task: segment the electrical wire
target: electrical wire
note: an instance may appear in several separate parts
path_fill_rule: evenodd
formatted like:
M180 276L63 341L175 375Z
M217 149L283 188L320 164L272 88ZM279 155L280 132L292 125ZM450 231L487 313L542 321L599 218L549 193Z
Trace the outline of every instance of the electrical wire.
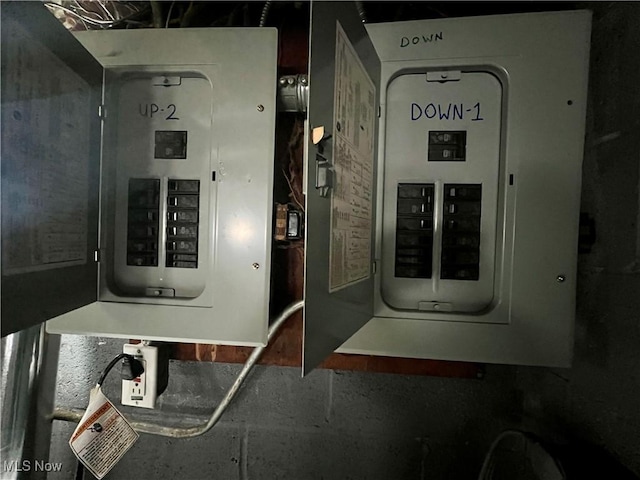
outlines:
M290 173L288 175L284 167L282 167L283 175L288 185L290 191L289 196L300 210L305 213L304 200L304 196L300 190L294 187L294 180L296 176L294 161L296 154L296 149L299 148L300 141L304 138L304 129L302 125L298 120L293 127L287 147L286 155L289 160L288 168ZM301 202L298 198L298 192L303 197Z
M135 18L144 14L148 11L149 7L147 6L124 17L116 20L98 20L79 13L72 9L53 2L47 2L43 4L52 11L59 9L84 23L104 28L111 28L123 23L127 23Z
M168 11L167 18L165 24L165 28L168 28L169 26L170 21L173 9L175 4L175 0L173 0Z
M109 363L105 368L101 374L97 383L97 386L101 386L106 378L108 374L113 368L121 359L128 358L130 362L138 361L130 354L121 353L113 359Z
M99 6L112 21L114 21L116 20L114 16L111 13L108 8L104 5L102 1L97 1L99 2L96 2Z
M221 401L215 409L207 422L203 424L191 427L169 427L147 422L133 420L129 422L137 432L175 438L189 438L202 435L210 430L219 420L235 396L248 375L267 347L265 346L255 348L247 360L238 376ZM285 308L269 327L267 345L290 316L304 307L304 299L291 304ZM63 408L54 410L53 419L78 423L81 419L85 412L80 409Z
M516 430L505 430L493 441L484 459L478 479L481 480L492 480L495 469L496 461L495 455L498 447L505 438L512 437L535 443L539 445L550 458L553 464L564 480L566 478L566 474L561 463L541 446L539 441L530 435L524 432ZM549 463L548 468L551 468ZM531 445L527 448L530 449Z
M105 20L99 20L84 16L69 8L55 3L45 3L45 5L51 9L59 9L67 13L76 17L84 22L98 26L104 27L107 26L112 26L114 22Z
M283 175L286 180L289 187L291 193L291 197L294 202L301 210L303 213L305 210L305 208L299 200L297 199L295 191L291 181L288 176L284 168L282 168Z

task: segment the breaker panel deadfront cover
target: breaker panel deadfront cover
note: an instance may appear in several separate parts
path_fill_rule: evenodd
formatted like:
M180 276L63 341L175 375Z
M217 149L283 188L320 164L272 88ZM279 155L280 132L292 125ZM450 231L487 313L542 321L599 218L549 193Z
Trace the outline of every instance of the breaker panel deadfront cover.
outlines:
M26 298L37 287L45 305L32 315L40 322L56 316L46 324L48 332L210 343L260 345L266 342L269 299L277 47L277 31L271 28L149 29L79 32L75 38L39 3L20 2L3 8L3 155L2 248L3 314L25 308Z
M49 331L192 341L207 343L264 344L268 321L270 268L277 47L277 30L260 28L221 28L85 32L77 34L78 39L105 67L104 119L99 302L51 321L48 325Z
M464 312L479 312L488 308L494 299L498 188L501 155L502 87L499 78L491 72L478 69L474 71L448 70L401 74L390 81L386 93L385 158L389 159L384 168L383 238L381 256L381 298L392 308L398 310Z
M460 18L362 25L352 4L312 3L309 126L313 133L324 130L325 135L309 135L307 166L307 243L306 248L304 372L310 371L332 351L423 358L557 366L569 366L572 355L581 172L584 136L590 27L590 12L575 11Z

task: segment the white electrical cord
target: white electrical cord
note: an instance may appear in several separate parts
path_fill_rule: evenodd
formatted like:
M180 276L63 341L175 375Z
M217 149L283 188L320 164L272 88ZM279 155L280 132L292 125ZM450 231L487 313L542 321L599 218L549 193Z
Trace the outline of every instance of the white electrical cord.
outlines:
M255 348L245 363L239 375L222 400L215 409L208 421L204 424L191 427L169 427L147 422L135 421L129 422L136 431L142 433L177 438L187 438L199 436L209 431L219 420L237 393L242 384L266 348L265 346ZM267 345L283 324L291 315L304 307L304 301L300 300L286 307L270 326L268 333ZM84 414L84 409L58 408L54 411L53 419L78 423Z
M478 480L493 480L496 463L498 461L495 456L499 445L508 437L513 437L528 443L526 447L527 459L531 464L533 469L537 466L544 465L544 471L535 470L536 478L544 478L565 480L566 476L562 464L543 447L538 440L524 432L516 430L506 430L499 435L492 443L482 465L481 471ZM540 458L545 459L542 463Z

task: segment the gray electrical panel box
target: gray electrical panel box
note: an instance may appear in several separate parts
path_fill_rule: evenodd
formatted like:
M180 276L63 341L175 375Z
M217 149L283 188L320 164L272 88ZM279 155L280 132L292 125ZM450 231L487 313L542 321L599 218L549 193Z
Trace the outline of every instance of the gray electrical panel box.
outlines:
M312 11L307 187L304 371L309 372L332 351L405 357L558 366L569 366L572 356L581 171L584 137L590 29L590 12L578 11L475 17L361 25L353 5L314 2Z
M2 24L12 33L6 40L11 53L2 57L35 86L45 85L51 117L41 132L36 125L44 109L21 91L11 105L3 89L3 140L11 140L3 151L3 321L6 284L13 285L20 275L44 272L63 290L76 288L68 276L73 269L86 268L83 300L39 315L39 321L55 317L46 324L49 332L194 342L257 345L266 343L269 303L277 51L277 30L268 28L148 29L79 32L74 40L42 5L20 5L6 10L16 10L15 19ZM52 66L59 64L54 44L61 37L74 63L58 71L25 68L46 59ZM16 198L29 187L27 200L45 205L41 208L11 210L4 201ZM79 68L82 56L94 69L92 89L72 70ZM18 166L33 152L40 161L28 178L18 173ZM35 231L20 230L20 215ZM39 34L30 18L40 18ZM70 290L65 296L78 297L79 290ZM56 111L62 116L53 132ZM28 42L35 34L49 38Z
M409 357L557 366L569 366L572 357L580 187L586 102L590 17L586 10L362 25L353 2L312 2L306 170L306 235L304 369L307 373L333 351ZM49 332L211 343L259 345L266 341L269 296L277 46L275 29L187 29L84 32L75 40L39 3L2 4L2 307L3 335L48 318Z

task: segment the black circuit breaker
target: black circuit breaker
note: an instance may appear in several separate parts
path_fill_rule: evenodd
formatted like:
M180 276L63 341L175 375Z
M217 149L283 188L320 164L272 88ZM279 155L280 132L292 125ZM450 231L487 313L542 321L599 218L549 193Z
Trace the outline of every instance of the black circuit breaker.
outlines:
M480 229L482 190L482 184L445 184L442 208L442 245L440 261L440 278L448 280L479 280L480 246ZM395 263L395 277L406 278L431 278L433 273L432 269L434 228L434 184L398 184Z
M181 268L198 268L198 240L200 185L200 180L185 180L169 179L168 183L167 206L167 230L166 253L166 267Z
M467 131L429 131L428 152L428 161L466 161L466 141Z
M441 259L441 278L452 280L479 280L480 249L480 231L482 188L482 184L444 184L442 252Z
M130 179L129 183L128 194L127 243L127 266L158 266L159 220L160 179Z
M411 278L432 278L433 223L434 184L399 184L397 192L397 217L395 263L395 276Z

